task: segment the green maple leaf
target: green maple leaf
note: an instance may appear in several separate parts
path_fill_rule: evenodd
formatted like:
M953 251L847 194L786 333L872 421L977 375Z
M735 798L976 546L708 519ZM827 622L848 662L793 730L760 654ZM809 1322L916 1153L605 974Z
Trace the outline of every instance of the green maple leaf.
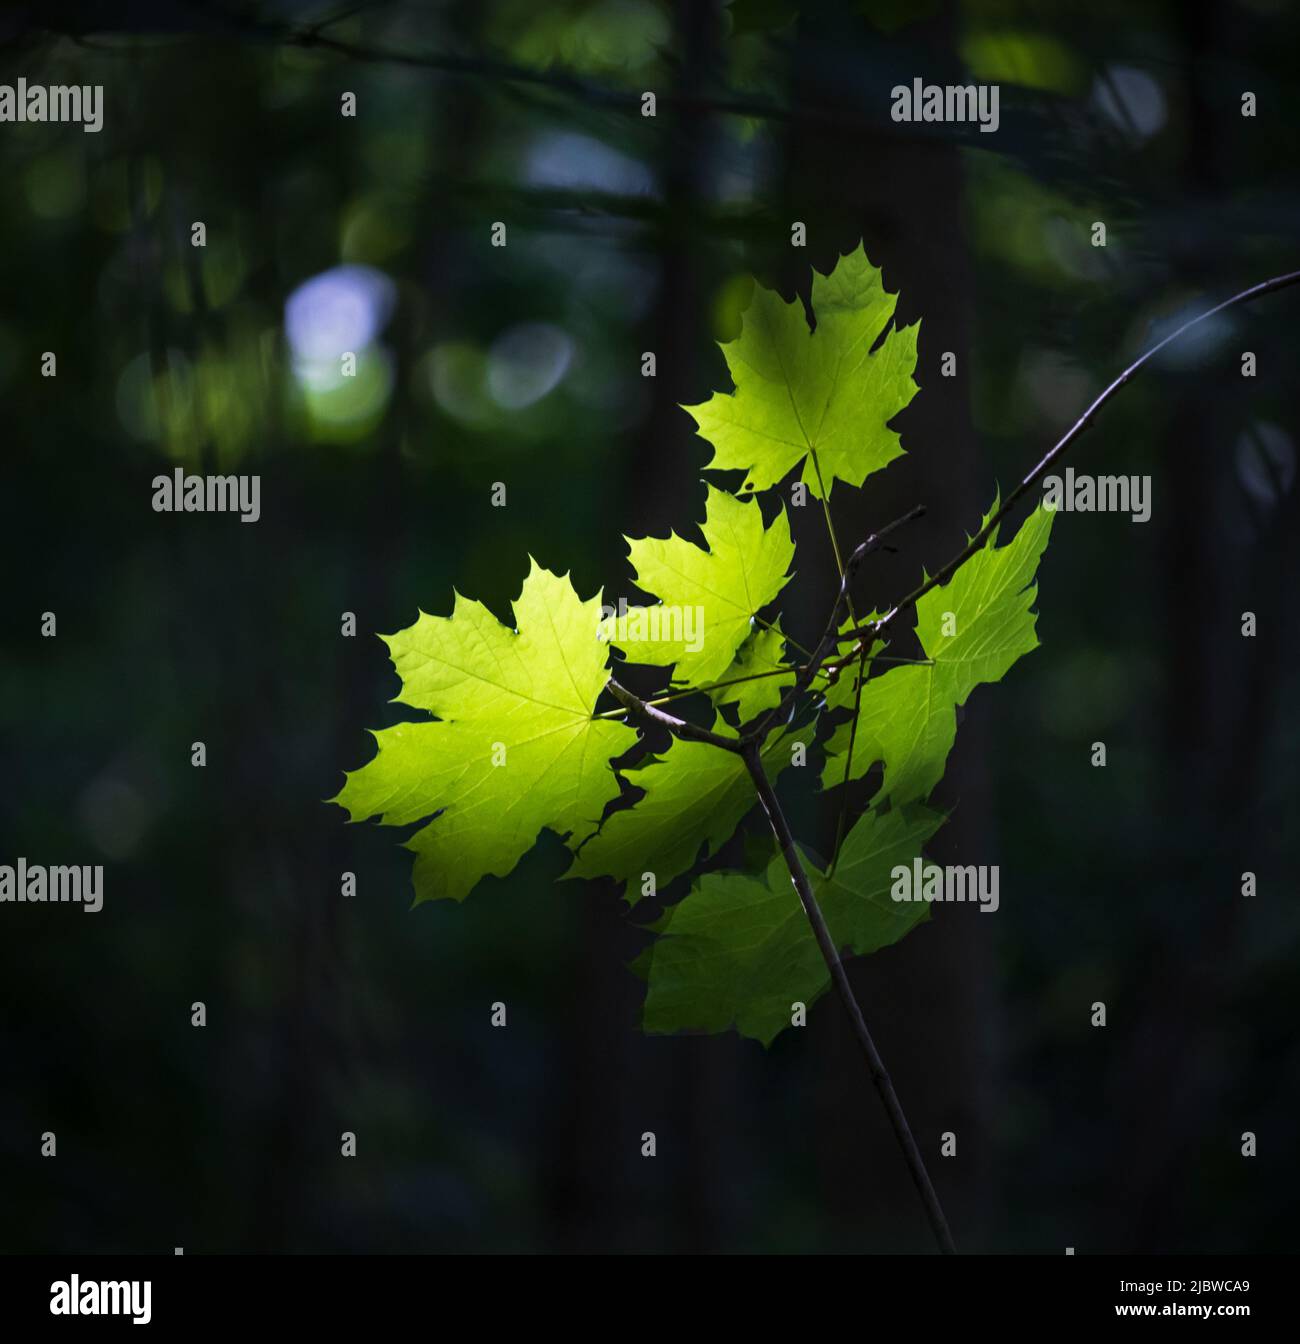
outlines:
M374 734L380 751L368 764L351 773L335 801L347 809L353 822L378 815L385 824L402 825L432 817L406 844L417 854L413 872L417 903L437 898L463 899L483 876L508 874L545 828L577 840L590 834L619 788L609 762L633 745L636 733L620 723L591 716L606 679L608 647L597 638L602 597L581 601L568 580L533 563L514 608L518 631L508 628L481 604L457 594L451 617L421 615L412 627L385 639L402 682L401 702L436 715L438 721L403 723Z
M812 1004L829 987L829 973L783 860L777 858L762 879L733 873L708 873L652 927L659 936L633 967L648 980L642 1027L648 1032L662 1033L688 1029L719 1032L734 1026L739 1033L767 1044L791 1022L792 1003ZM896 942L929 914L928 904L894 902L889 894L895 865L909 865L945 818L920 806L863 815L846 837L833 878L805 862L816 898L839 951L866 954Z
M1039 506L1010 543L998 548L996 533L958 569L949 582L933 589L917 603L917 633L930 665L899 666L864 682L850 777L859 778L877 761L884 762L884 781L875 801L888 796L896 807L927 796L941 778L956 732L955 710L978 684L999 681L1019 657L1037 647L1035 602L1037 566L1048 540L1054 514ZM827 745L828 758L822 777L823 788L842 783L851 722L839 725ZM838 689L837 704L851 704L852 676L848 676L849 691Z
M721 678L722 687L709 693L715 705L736 704L739 724L744 725L766 711L777 707L785 690L794 681L795 669L786 663L782 655L785 638L778 621L771 626L759 627L742 643L734 661Z
M565 878L612 877L619 881L639 881L644 874L653 873L658 888L693 866L703 851L714 851L728 840L758 799L742 758L711 744L676 740L664 755L622 773L646 794L630 808L612 813L597 832L580 848ZM790 763L794 739L775 731L762 752L770 776L775 777ZM716 718L712 730L726 735L732 732L724 722Z
M828 496L836 478L856 487L903 452L897 433L886 423L905 408L919 389L912 378L916 365L919 322L890 332L873 353L872 346L893 317L897 296L884 291L882 276L860 246L825 275L814 270L811 300L817 330L811 332L799 299L787 304L776 292L757 286L744 316L741 336L721 346L735 387L734 394L718 393L701 405L685 408L697 422L698 432L714 446L710 470L744 470L747 489L767 490L803 460L802 478L815 497Z
M743 502L711 485L707 491L706 518L702 528L707 550L675 534L665 538L626 538L638 586L661 599L661 607L633 607L626 616L607 619L601 629L632 663L676 664L674 679L700 685L723 678L737 650L751 632L753 619L784 588L795 549L784 509L766 529L757 501ZM640 638L638 626L645 627L657 622L659 638ZM686 619L703 622L696 632L686 629Z

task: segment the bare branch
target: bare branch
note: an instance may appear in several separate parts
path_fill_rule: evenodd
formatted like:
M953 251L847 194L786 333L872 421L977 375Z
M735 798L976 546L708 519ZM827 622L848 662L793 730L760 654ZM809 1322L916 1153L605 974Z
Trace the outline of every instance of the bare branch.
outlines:
M822 639L807 662L803 663L777 709L769 713L751 732L737 739L726 738L673 716L634 696L611 677L607 687L625 708L648 722L657 723L684 740L705 742L742 756L834 985L850 1019L853 1030L921 1198L934 1236L943 1254L956 1254L948 1223L891 1080L868 1029L762 759L762 745L773 723L787 719L798 697L807 691L819 670L832 675L855 660L858 664L858 697L871 641L881 635L900 614L949 577L984 544L1011 508L1093 423L1096 413L1160 351L1201 322L1225 309L1300 282L1299 270L1256 285L1187 322L1137 359L1093 401L1076 423L1020 483L961 552L879 619L840 634L841 614L849 600L850 585L863 559L883 545L884 537L925 512L920 506L865 539L842 566L841 582ZM848 639L856 641L850 652L831 658L837 649Z

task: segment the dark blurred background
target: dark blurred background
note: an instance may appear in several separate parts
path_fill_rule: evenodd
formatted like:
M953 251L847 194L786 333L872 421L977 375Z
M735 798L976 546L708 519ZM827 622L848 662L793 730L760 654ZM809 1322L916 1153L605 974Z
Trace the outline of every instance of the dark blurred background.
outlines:
M834 999L774 1043L639 1034L640 983L625 968L645 942L611 886L556 882L567 855L555 837L465 902L410 908L409 857L393 829L349 825L326 800L373 750L365 730L397 720L397 680L376 635L449 610L453 585L507 618L532 554L589 592L628 590L622 533L664 533L702 519L704 446L680 407L727 385L717 341L735 336L750 274L792 296L861 240L920 332L919 396L897 421L909 455L833 505L850 539L924 501L930 514L867 578L868 598L897 596L942 561L1123 365L1188 315L1300 262L1295 7L1278 1L1068 4L661 0L168 4L130 1L0 8L0 82L103 84L105 127L0 124L0 584L0 862L103 863L105 908L0 907L0 1248L7 1252L928 1251L932 1244L904 1166ZM1124 392L1075 451L1076 470L1152 475L1153 516L1060 515L1040 577L1040 649L968 703L942 796L957 808L932 857L1002 865L998 917L954 906L851 973L965 1251L1296 1251L1297 958L1296 290L1206 323ZM262 519L153 513L151 478L174 467L261 474ZM889 90L913 79L1000 85L1000 130L891 122ZM832 564L818 510L795 515L800 551L784 627L807 640L822 628ZM801 837L826 848L835 808L782 780ZM358 351L358 377L338 378L338 350Z

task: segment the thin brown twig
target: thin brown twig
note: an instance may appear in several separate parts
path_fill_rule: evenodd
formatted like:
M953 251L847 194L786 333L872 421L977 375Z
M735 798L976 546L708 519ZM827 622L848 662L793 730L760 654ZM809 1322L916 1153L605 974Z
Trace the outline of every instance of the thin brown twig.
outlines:
M1234 306L1300 283L1300 271L1294 271L1260 283L1237 294L1181 325L1134 361L1098 395L1068 431L1017 486L961 551L881 617L847 633L845 637L865 642L877 637L896 620L900 613L911 607L931 590L947 581L968 558L980 549L1012 507L1045 475L1048 470L1093 423L1097 412L1131 380L1157 354L1197 325ZM857 657L860 644L847 654L825 663L827 670L845 665Z
M741 753L740 739L725 737L662 710L638 697L611 677L607 683L607 689L628 710L642 719L666 728L675 736L684 740L706 743L737 754Z
M686 686L654 696L644 701L647 706L654 707L690 696L708 694L718 690L762 679L791 676L795 670L791 667L783 664L782 666L730 679L698 686ZM615 710L605 711L592 715L596 719L612 717L630 712L625 706Z

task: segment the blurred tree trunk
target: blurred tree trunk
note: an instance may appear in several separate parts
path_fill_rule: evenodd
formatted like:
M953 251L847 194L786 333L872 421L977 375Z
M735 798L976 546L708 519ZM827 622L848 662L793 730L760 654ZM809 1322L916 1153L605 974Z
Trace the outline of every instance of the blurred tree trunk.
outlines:
M643 989L626 968L645 940L627 925L625 909L608 884L592 884L583 907L584 947L574 1009L563 1052L572 1090L566 1098L555 1171L566 1173L551 1190L551 1213L563 1245L586 1250L644 1249L645 1234L611 1196L614 1190L642 1189L646 1212L658 1221L663 1250L698 1253L722 1249L729 1218L727 1155L736 1124L736 1037L675 1039L667 1055L638 1034ZM665 125L660 172L664 198L658 238L658 296L643 348L656 353L656 377L648 382L653 400L637 443L626 455L615 514L628 534L664 534L702 512L701 447L679 405L704 386L697 353L708 341L709 258L701 254L699 214L709 163L711 120L700 102L719 63L719 7L715 0L674 0L672 49L681 57L673 92L682 98L676 109L658 108ZM655 1129L661 1155L648 1168L640 1153L640 1134Z
M1278 847L1261 833L1260 769L1277 705L1288 551L1293 561L1297 498L1294 488L1269 508L1249 501L1237 476L1236 444L1257 385L1233 378L1230 367L1221 377L1182 375L1163 450L1163 612L1162 816L1151 835L1173 862L1148 899L1144 988L1134 1025L1107 1083L1111 1208L1126 1211L1099 1230L1108 1252L1185 1250L1185 1228L1198 1225L1196 1164L1217 1147L1233 1152L1246 1125L1231 1104L1244 1064L1221 1048L1231 986L1240 983L1241 924L1248 911L1239 889L1240 871L1282 860ZM1215 93L1206 83L1205 63L1211 54L1228 58L1234 39L1215 7L1200 2L1180 10L1187 123L1184 192L1204 218L1233 182ZM1227 295L1219 276L1237 276L1227 288L1265 277L1236 266L1231 238L1215 237L1207 245L1204 228L1192 232L1193 247L1175 258L1177 279L1190 290L1205 289L1208 302ZM1255 536L1242 547L1204 520L1230 518L1235 503L1243 506ZM1247 641L1238 637L1241 609L1260 614L1260 635ZM1237 352L1228 348L1217 357L1230 365Z
M824 271L862 239L873 263L884 268L887 287L900 292L897 320L901 326L923 315L917 381L923 389L899 421L909 455L869 481L861 494L839 487L831 499L842 550L919 502L929 515L899 538L900 554L874 557L863 600L901 596L919 580L922 570L958 551L990 502L994 487L992 465L978 449L969 418L970 279L962 219L963 184L960 151L952 144L901 139L889 124L887 87L878 87L866 106L855 62L841 57L865 36L860 15L842 32L843 15L825 19L803 14L796 49L794 98L802 114L825 111L828 116L797 120L789 153L789 219L808 223L809 251L793 258L796 275L812 260ZM986 1239L996 1138L990 1123L991 1092L998 1076L998 1004L993 989L994 924L969 907L934 907L932 919L897 946L850 967L850 975L950 1220L959 1249L982 1250ZM907 1170L839 1005L829 1000L815 1013L812 1036L820 1055L815 1123L832 1248L926 1252L934 1247ZM978 693L960 731L943 792L962 803L931 848L937 862L995 863L985 707ZM800 563L800 579L816 572L821 579L793 599L820 622L831 595L823 576L835 573L831 550L823 542L821 561ZM942 17L907 28L907 36L931 52L953 49L953 22ZM943 351L956 353L958 377L943 380L937 371ZM940 1135L949 1129L957 1135L957 1157L940 1158ZM819 510L803 520L803 535L826 534ZM838 788L829 794L831 810L840 803ZM823 832L830 847L834 817Z

